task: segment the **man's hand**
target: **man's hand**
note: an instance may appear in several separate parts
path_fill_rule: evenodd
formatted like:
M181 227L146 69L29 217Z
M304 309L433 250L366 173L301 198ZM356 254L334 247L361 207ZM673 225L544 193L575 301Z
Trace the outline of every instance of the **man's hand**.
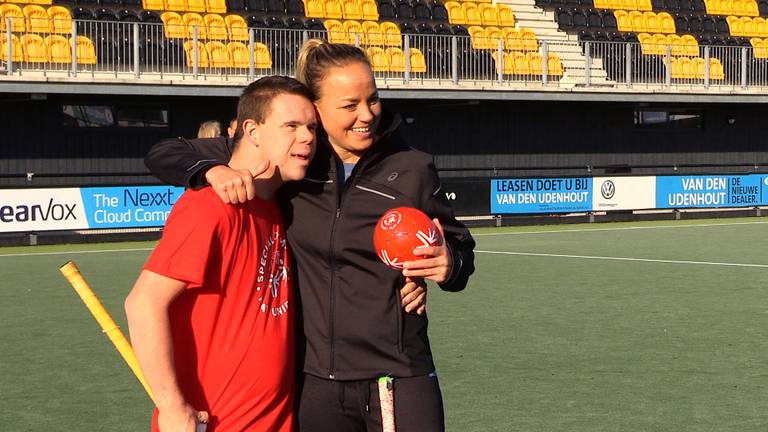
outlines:
M158 425L161 432L196 432L198 424L204 424L208 422L208 413L203 411L199 412L195 410L189 405L185 403L163 409L159 409L158 421Z
M425 247L414 248L413 255L426 257L420 260L404 262L403 276L415 278L419 277L431 280L437 283L442 283L446 281L452 270L452 258L448 248L445 243L441 246ZM432 219L441 235L444 239L444 234L443 229L438 219Z
M267 171L269 167L269 161L264 161L261 165L251 169L241 169L235 170L225 165L217 165L207 170L205 174L205 179L212 187L215 193L220 197L223 202L231 204L240 204L252 199L256 196L256 192L253 180L260 175Z
M421 315L425 312L427 298L426 297L427 286L425 281L421 278L416 278L414 279L406 277L405 280L405 284L400 290L401 305L407 313L415 312L416 314Z

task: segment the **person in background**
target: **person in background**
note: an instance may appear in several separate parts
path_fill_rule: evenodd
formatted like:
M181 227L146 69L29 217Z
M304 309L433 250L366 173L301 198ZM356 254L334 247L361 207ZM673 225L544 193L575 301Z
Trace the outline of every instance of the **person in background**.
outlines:
M237 130L237 118L233 118L230 122L228 127L227 130L227 134L228 138L234 138Z
M212 121L206 121L201 123L198 131L197 138L213 138L221 136L221 127L219 121L210 120Z

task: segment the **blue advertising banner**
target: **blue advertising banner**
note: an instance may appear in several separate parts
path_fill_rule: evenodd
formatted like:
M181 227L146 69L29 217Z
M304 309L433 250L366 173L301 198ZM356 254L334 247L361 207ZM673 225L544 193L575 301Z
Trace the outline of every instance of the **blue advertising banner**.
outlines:
M495 214L510 213L557 213L590 211L592 207L592 179L585 177L579 178L527 178L491 180L490 197L491 205L490 211Z
M92 229L103 228L152 227L163 226L173 205L184 190L183 188L168 186L133 186L131 187L80 188L82 200L88 227Z
M768 195L765 194L766 188L764 175L700 175L696 176L657 176L656 181L656 208L706 208L729 207L745 207L765 205Z

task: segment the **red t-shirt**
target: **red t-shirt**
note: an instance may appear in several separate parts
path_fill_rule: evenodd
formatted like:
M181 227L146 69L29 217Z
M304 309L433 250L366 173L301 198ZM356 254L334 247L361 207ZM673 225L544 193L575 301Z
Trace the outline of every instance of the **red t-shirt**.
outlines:
M293 301L289 279L290 271L282 218L274 202L256 199L241 205L224 204L210 187L196 191L186 191L172 208L161 239L145 265L144 269L187 283L187 288L169 307L177 381L188 403L195 409L208 411L211 417L207 432L254 431L291 431L294 384L294 354ZM157 431L157 409L152 419L152 430Z

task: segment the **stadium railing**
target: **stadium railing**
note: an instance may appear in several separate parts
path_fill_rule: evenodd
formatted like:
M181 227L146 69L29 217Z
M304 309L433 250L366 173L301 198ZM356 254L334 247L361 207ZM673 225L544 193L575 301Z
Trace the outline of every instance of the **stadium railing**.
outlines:
M490 39L484 49L476 49L477 37L449 35L402 34L392 44L392 34L375 35L347 34L347 41L363 47L371 57L378 82L387 87L445 88L514 90L525 89L569 90L598 88L608 91L654 91L662 93L700 92L705 93L762 92L768 87L768 55L759 48L740 46L700 46L682 53L677 46L659 45L649 55L648 46L636 42L568 41L537 40L534 49L510 50L508 43L500 39ZM13 32L9 17L0 40L0 80L66 77L89 81L116 80L140 84L149 80L191 81L213 85L221 83L239 85L267 74L294 74L296 55L303 41L313 37L334 37L324 30L304 30L253 28L247 29L247 39L206 38L205 29L189 28L182 37L169 37L167 26L153 23L73 20L70 34L47 35L36 33L37 45L48 36L56 36L57 46L35 56L28 55L21 39L25 36ZM67 40L71 51L62 53L61 40Z

